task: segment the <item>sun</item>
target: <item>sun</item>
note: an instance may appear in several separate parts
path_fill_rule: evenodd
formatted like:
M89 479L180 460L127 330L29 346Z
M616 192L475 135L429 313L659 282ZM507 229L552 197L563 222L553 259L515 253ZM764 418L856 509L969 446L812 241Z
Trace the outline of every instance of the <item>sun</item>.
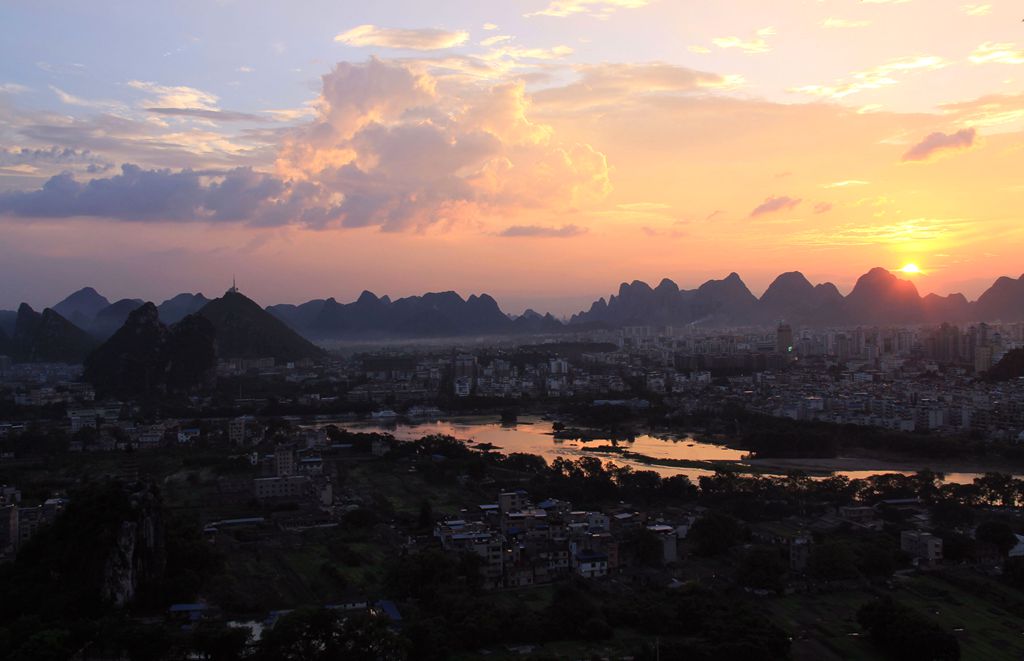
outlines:
M898 270L905 274L918 274L922 273L921 269L914 263L908 263Z

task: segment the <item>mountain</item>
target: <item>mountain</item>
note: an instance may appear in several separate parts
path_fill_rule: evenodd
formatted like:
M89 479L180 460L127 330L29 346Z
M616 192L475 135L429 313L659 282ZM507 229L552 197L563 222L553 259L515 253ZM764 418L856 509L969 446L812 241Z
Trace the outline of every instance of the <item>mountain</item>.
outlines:
M606 303L603 298L595 302L588 311L574 315L570 324L603 323L612 326L647 325L683 325L693 323L728 325L751 323L756 315L758 301L735 272L723 279L708 281L695 290L680 290L673 281L664 278L655 289L641 281L621 284L617 295L611 296Z
M216 368L216 353L215 330L210 321L198 315L191 315L169 327L162 323L156 306L149 301L130 312L124 324L105 342L89 355L85 362L84 376L100 394L137 398L166 392L183 392L208 381Z
M164 324L173 324L179 321L188 315L193 314L197 312L211 300L199 293L194 294L188 293L183 293L177 295L170 299L164 301L157 307L160 319Z
M916 287L912 282L900 279L884 268L876 267L860 277L852 290L845 299L844 310L846 319L849 323L868 324L903 323L916 323L923 320L924 314L921 298Z
M551 321L562 327L554 318L540 324L531 318L518 324L501 311L496 301L488 294L472 295L467 299L452 291L425 294L392 300L388 296L380 297L365 290L354 302L345 304L338 302L333 298L315 300L299 305L279 305L268 307L269 312L296 330L309 337L324 339L338 339L463 336L514 333L534 327L552 328Z
M801 272L788 272L777 277L759 299L760 320L767 325L785 321L797 324L817 324L838 318L843 302L843 297L833 283L812 285Z
M1024 280L1003 279L974 306L960 293L943 297L932 294L922 298L913 283L899 278L883 268L875 268L859 278L851 293L844 298L832 283L812 285L803 274L795 271L780 274L759 299L755 298L737 274L733 273L721 280L710 280L694 290L680 290L671 280L664 280L654 289L640 281L620 285L618 294L595 302L588 311L574 315L570 323L574 325L597 322L619 327L633 325L674 325L697 324L708 326L770 326L784 321L797 324L824 326L855 324L911 324L946 321L961 322L987 318L1018 318L1024 315ZM982 300L990 301L985 309L981 308Z
M0 310L0 332L2 332L9 337L13 334L17 316L17 312L12 310Z
M143 301L136 299L122 299L98 311L87 329L90 334L101 340L105 340L115 333L126 321L131 312L143 305Z
M1019 348L1011 350L1004 355L1001 360L989 369L986 373L986 378L993 381L1004 381L1014 379L1019 379L1024 377L1024 349Z
M253 358L272 357L279 361L291 361L321 358L325 352L302 337L253 301L232 289L222 297L211 301L201 308L198 314L209 320L215 329L218 356L222 358Z
M14 333L9 342L12 358L18 362L48 362L81 363L97 343L84 331L50 308L46 308L41 315L24 302L18 310Z
M280 304L268 306L267 311L295 330L301 333L306 333L316 320L324 308L326 299L315 299L298 305L290 304ZM333 298L329 300L334 302Z
M1024 320L1024 274L1018 279L1013 279L1006 276L998 278L992 286L979 297L975 304L975 317L980 320L991 321L1019 321Z
M690 315L698 323L704 323L712 325L738 325L748 323L750 319L754 318L758 300L748 289L737 273L733 272L721 280L711 280L703 284L691 295L683 292L684 300L688 299L690 303Z
M84 287L68 296L60 302L53 306L54 311L83 330L88 328L99 311L110 305L109 301L92 287Z
M513 333L518 335L537 334L544 334L557 333L562 331L566 328L559 320L549 313L543 315L531 309L527 309L522 315L513 319L512 322Z

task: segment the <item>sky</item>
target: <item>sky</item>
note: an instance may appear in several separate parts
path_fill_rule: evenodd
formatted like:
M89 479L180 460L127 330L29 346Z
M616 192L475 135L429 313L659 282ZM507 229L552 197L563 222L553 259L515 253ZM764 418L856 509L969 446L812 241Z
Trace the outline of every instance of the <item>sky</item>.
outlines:
M241 290L264 304L332 297L346 303L365 290L394 297L446 290L492 294L508 313L530 308L562 315L585 308L626 281L672 279L685 289L736 271L758 296L780 272L800 270L813 282L833 281L844 293L869 268L917 265L921 273L907 274L923 293L962 292L973 299L999 276L1024 272L1024 13L1019 2L967 3L941 0L378 0L374 3L205 0L173 2L37 0L0 6L0 308L52 305L72 290L91 284L112 300L128 296L160 301L182 291L219 295L236 276Z

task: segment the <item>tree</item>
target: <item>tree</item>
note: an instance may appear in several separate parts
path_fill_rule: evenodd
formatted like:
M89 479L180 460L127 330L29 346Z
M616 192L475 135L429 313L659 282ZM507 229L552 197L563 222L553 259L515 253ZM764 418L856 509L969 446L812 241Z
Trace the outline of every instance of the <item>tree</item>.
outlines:
M957 661L960 657L960 646L955 636L936 623L915 611L887 597L864 605L857 613L857 619L861 626L868 631L874 644L893 657L910 661Z
M694 522L686 538L694 543L696 552L700 555L709 556L722 554L740 541L742 531L739 522L731 516L715 511L709 511Z
M1001 522L989 521L979 525L975 531L975 539L980 542L994 544L999 550L1004 557L1017 545L1018 541L1016 536L1008 525Z
M827 542L813 547L808 559L808 573L815 578L826 581L852 579L859 575L857 567L857 557L853 550L848 544L841 542Z
M785 586L784 577L787 568L779 551L775 548L764 546L753 546L745 553L737 571L737 580L745 587L764 590L781 591Z
M357 614L319 608L303 608L284 616L272 629L265 633L259 647L257 658L278 661L333 661L337 659L371 659L383 661L406 659L405 641L398 637L388 626L384 617L372 614L361 613Z

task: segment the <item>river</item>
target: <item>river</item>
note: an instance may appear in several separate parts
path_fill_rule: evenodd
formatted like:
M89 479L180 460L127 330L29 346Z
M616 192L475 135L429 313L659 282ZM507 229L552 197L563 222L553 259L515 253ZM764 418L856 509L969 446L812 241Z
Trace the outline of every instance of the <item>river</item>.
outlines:
M944 473L947 482L968 484L988 470L1000 470L992 467L965 466L921 460L892 461L849 457L826 459L772 459L750 460L744 451L701 440L691 435L638 435L631 441L596 440L587 442L554 439L553 423L536 416L522 416L515 425L504 425L494 416L464 416L438 420L378 419L358 422L346 421L333 422L318 421L317 426L331 424L353 431L389 433L399 440L408 441L434 434L448 435L478 444L489 444L501 453L522 453L539 455L550 461L557 457L575 458L585 456L593 456L641 470L653 470L664 476L682 474L695 481L702 475L713 475L713 467L659 465L658 460L698 462L720 462L740 472L781 475L790 470L804 470L818 474L833 473L856 479L880 474L897 473L908 475L927 468ZM649 458L643 461L598 449L610 445Z

